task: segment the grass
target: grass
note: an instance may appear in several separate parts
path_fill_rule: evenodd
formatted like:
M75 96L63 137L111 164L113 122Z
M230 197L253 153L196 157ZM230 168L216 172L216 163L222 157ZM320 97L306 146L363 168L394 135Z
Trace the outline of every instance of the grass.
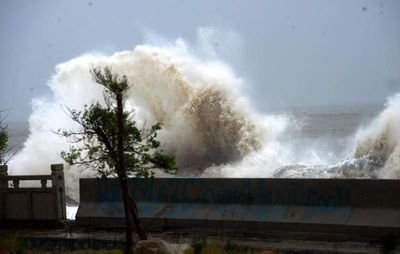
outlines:
M192 239L191 245L193 248L195 254L278 254L279 252L275 250L262 250L241 245L235 244L229 241L224 245L219 242L214 242L208 243L207 237L203 236L197 236Z
M11 233L13 234L7 233L0 233L0 254L11 252L17 253L15 252L20 252L21 250L24 246L23 242L20 237L20 234L16 233Z
M104 250L98 250L88 249L86 250L78 250L74 251L66 252L66 254L122 254L123 252L123 250L116 249Z
M201 250L200 254L278 254L278 252L273 250L262 250L251 248L244 246L238 246L234 248L227 249L226 246L224 247L217 244L208 244Z

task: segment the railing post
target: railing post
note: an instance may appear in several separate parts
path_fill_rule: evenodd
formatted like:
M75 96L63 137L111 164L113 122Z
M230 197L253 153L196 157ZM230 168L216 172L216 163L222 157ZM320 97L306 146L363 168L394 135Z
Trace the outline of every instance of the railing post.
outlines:
M52 187L54 191L56 203L56 212L57 212L56 216L57 220L61 220L66 219L66 211L65 190L65 184L64 179L63 164L53 164L51 165Z
M7 180L4 178L8 176L8 166L6 165L0 165L0 189L3 188L8 188L8 180Z
M1 220L5 218L6 213L5 204L5 189L8 188L8 180L6 180L6 178L8 175L8 169L7 165L1 165L0 168L0 223L1 225Z

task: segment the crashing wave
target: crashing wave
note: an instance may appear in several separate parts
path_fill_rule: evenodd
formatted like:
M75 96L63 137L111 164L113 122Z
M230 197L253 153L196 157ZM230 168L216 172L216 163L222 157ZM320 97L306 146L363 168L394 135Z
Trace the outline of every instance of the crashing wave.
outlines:
M277 133L276 124L272 121L266 121L251 108L244 97L240 95L241 82L224 63L214 61L210 62L202 61L190 54L184 42L178 41L174 47L156 47L145 45L139 45L132 51L118 52L110 56L85 55L57 65L55 74L49 83L53 96L52 100L36 99L33 103L33 112L30 118L30 135L25 144L23 150L14 158L11 169L20 175L28 172L47 173L49 164L60 161L59 153L69 148L67 141L52 132L60 128L67 129L77 127L65 112L65 108L82 109L84 105L97 101L103 102L102 87L94 83L89 70L94 67L110 66L115 73L126 75L131 85L127 100L128 106L135 110L135 117L140 127L160 122L163 128L158 136L165 151L176 155L178 167L183 175L200 173L207 167L237 162L247 155L258 150L269 140L274 140ZM89 169L73 166L66 169L67 190L73 198L77 198L76 191L79 177L95 176L95 169Z

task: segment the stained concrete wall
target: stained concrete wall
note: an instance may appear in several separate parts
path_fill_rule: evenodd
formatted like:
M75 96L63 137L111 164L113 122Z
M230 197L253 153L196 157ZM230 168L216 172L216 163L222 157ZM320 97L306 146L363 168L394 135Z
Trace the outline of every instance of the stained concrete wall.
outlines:
M352 229L361 234L398 234L400 227L400 200L397 195L400 191L400 180L310 179L227 179L185 178L159 178L157 179L129 179L129 184L133 197L137 200L140 217L148 229L158 230L184 228L218 228L219 230L240 233L260 233L270 230L337 232L342 233L352 233ZM120 187L118 181L114 179L81 179L80 184L81 201L76 218L79 225L103 226L107 225L114 226L123 225L124 211L121 199Z

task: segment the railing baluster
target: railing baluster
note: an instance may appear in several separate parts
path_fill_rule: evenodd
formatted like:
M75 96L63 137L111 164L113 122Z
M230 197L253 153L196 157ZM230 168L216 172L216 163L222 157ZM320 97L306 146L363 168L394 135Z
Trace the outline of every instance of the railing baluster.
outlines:
M13 180L13 187L16 189L20 188L19 187L19 180Z
M46 188L47 186L46 187L47 183L47 180L46 179L42 179L41 182L41 186L42 188Z

